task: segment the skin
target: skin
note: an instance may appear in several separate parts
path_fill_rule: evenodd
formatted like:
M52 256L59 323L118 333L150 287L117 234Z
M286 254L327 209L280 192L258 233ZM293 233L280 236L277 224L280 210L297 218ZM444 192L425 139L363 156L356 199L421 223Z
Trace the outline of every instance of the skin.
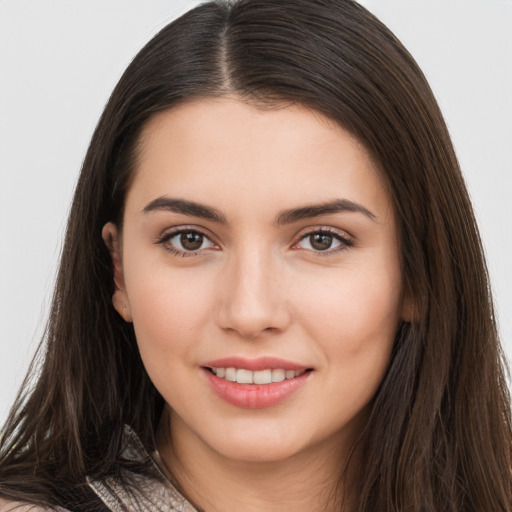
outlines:
M395 219L388 192L366 149L342 128L318 113L296 105L261 111L232 97L189 102L151 118L143 131L135 178L127 196L123 232L109 222L102 233L112 255L117 286L112 303L127 322L133 322L144 366L168 405L157 434L162 459L191 499L208 511L334 510L337 506L332 494L347 455L365 424L370 403L386 370L398 326L410 309L403 295ZM274 356L313 368L304 386L280 404L262 409L244 409L225 402L208 387L202 367L206 361L228 356L254 357ZM335 199L347 199L372 213L339 211L280 225L275 221L284 210L329 202ZM144 212L148 204L163 196L193 201L220 211L226 223L161 209ZM197 230L206 235L199 251L184 256L179 236L171 236L177 228ZM333 236L331 248L319 250L309 235L327 229ZM352 460L357 467L357 450Z

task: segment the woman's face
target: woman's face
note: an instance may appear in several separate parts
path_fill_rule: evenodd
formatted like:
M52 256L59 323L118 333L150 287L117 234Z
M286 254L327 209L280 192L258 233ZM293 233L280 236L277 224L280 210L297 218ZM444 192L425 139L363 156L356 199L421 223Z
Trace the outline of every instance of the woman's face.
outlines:
M117 289L113 298L115 307L126 320L133 322L142 359L152 381L171 409L172 434L236 460L279 460L319 446L337 446L354 440L367 416L368 406L385 372L404 305L395 219L387 190L367 152L350 134L320 114L298 106L262 111L234 99L194 101L153 117L144 129L134 180L127 196L123 233L109 223L103 231L115 261Z

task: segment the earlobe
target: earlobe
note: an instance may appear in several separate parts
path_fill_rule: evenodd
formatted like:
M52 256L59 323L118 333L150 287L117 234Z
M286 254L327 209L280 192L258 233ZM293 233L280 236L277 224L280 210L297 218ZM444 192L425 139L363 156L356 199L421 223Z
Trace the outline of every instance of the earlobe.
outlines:
M132 317L131 310L125 286L123 269L122 264L122 257L120 245L120 239L117 228L111 221L102 228L102 237L108 249L111 256L113 269L114 291L112 298L112 303L115 309L126 322L132 322Z

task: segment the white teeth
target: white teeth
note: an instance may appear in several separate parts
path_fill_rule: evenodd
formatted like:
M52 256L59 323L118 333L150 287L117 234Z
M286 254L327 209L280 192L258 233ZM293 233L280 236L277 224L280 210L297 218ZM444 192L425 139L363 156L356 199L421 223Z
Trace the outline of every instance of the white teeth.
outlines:
M271 379L272 377L272 382L280 382L286 379L285 370L283 369L273 369L272 372Z
M224 378L229 381L235 382L236 380L236 374L237 372L235 368L226 368L225 371L225 376Z
M269 369L266 370L258 371L253 372L253 380L254 384L268 384L272 382L272 371Z
M296 371L292 370L276 369L268 369L257 371L252 371L245 369L238 369L231 367L229 368L211 368L212 372L218 377L232 382L236 382L242 384L259 384L261 385L284 381L286 379L291 379L301 375L306 371L304 370Z
M248 370L242 369L238 369L236 372L236 381L241 384L252 384L253 382L253 376L254 372Z

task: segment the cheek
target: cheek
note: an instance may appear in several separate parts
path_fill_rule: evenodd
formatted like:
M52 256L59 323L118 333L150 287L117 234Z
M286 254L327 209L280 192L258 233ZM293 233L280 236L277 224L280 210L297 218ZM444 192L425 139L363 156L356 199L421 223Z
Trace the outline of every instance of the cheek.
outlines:
M151 380L167 402L180 409L185 408L190 398L190 391L186 391L183 382L193 382L197 355L200 350L200 341L204 339L211 314L211 287L208 281L196 271L195 277L186 272L173 272L172 269L152 266L144 273L139 266L137 275L127 281L127 287L137 343L144 366Z
M400 319L401 288L400 283L400 272L392 268L388 271L374 272L360 271L354 268L341 270L336 278L320 279L309 283L308 292L303 294L300 309L303 324L322 349L326 357L332 362L342 363L366 360L368 365L381 366L382 362L388 360ZM302 283L302 290L306 289L306 283Z
M346 279L336 284L326 285L316 291L323 296L322 300L310 300L306 310L308 314L305 318L309 336L316 340L325 372L324 390L332 409L338 411L337 422L345 422L354 417L370 403L380 384L388 366L399 322L400 287L396 285L395 280L389 280L385 274L381 279L374 276L370 279Z
M126 283L137 341L143 358L153 358L157 361L161 358L170 359L170 356L190 351L191 345L200 338L199 334L211 316L212 288L208 275L197 270L190 272L178 271L158 265L138 266L132 265L137 270L130 274L130 266L126 264L127 274Z

